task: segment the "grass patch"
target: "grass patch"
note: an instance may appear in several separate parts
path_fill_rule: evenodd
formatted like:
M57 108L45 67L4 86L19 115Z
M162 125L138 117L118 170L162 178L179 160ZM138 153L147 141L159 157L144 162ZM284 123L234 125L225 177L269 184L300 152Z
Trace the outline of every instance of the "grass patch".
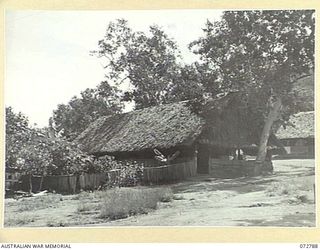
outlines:
M102 198L102 203L100 209L100 218L108 218L112 220L118 219L125 218L132 215L139 214L148 213L150 210L158 208L157 207L158 202L168 202L172 200L173 195L171 189L167 188L118 188L110 190L99 193Z
M172 199L175 200L184 200L184 197L181 195L173 195Z
M22 226L26 224L28 224L35 221L35 216L28 214L21 214L18 216L5 218L4 224L6 227L15 226Z
M278 196L294 194L298 191L296 186L291 184L285 183L281 183L277 182L275 183L271 183L268 187L266 191L268 195L268 196L272 197L273 196Z
M309 201L308 196L306 195L297 195L296 198L299 202L304 203L308 203Z
M97 202L89 203L85 203L81 202L78 204L77 211L78 213L82 213L89 212L97 211L98 210L100 206L95 203Z
M90 199L90 198L92 194L92 193L87 192L83 191L84 192L81 192L73 197L72 196L72 200L81 200L79 201L83 200Z
M271 183L266 190L268 196L272 197L277 196L283 196L289 198L289 203L297 204L298 203L309 203L314 201L313 197L314 191L313 186L314 182L314 178L306 177L302 178L299 178L299 180L292 180L290 183L282 182Z
M301 195L301 193L308 192L313 192L313 185L315 181L314 177L302 177L304 178L294 179L289 182L273 182L269 184L266 190L268 196L292 196L296 197Z
M68 226L68 224L60 220L61 221L48 220L50 221L47 221L46 225L49 227L63 227Z
M57 207L60 201L62 201L62 195L58 194L46 194L48 195L37 197L24 198L20 200L19 201L16 210L18 212L29 211L33 211L48 208L53 208Z
M78 207L77 208L77 212L83 212L90 211L92 208L92 206L88 204L83 203L79 203Z
M271 183L266 190L267 194L271 197L276 196L296 196L299 192L300 191L298 186L294 184L275 182L277 183Z

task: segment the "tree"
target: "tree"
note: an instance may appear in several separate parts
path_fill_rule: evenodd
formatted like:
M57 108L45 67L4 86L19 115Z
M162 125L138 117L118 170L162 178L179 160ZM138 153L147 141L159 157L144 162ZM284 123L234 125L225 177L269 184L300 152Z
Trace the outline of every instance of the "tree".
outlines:
M126 20L120 19L115 22L111 22L106 29L106 34L103 39L98 42L98 50L92 52L92 54L104 59L107 80L111 81L119 87L126 84L131 88L123 93L123 101L134 101L136 109L144 108L175 101L185 100L193 97L201 93L201 86L194 80L198 77L193 73L194 68L180 64L181 56L176 44L173 40L168 37L162 29L157 26L150 26L148 35L142 32L135 32L130 29ZM194 91L191 91L193 87Z
M262 161L266 158L267 142L275 122L280 119L282 114L288 116L289 112L294 112L294 105L295 97L293 89L294 84L299 78L312 72L314 67L314 10L281 10L279 11L225 11L220 21L213 23L207 21L203 37L193 42L190 46L196 54L200 54L204 66L213 73L212 89L222 92L238 91L247 94L247 101L246 105L252 112L258 114L254 116L257 121L251 125L260 132L259 150L257 160Z
M49 150L46 145L47 140L41 130L42 129L31 128L29 125L28 118L20 112L16 114L12 108L13 107L6 107L6 168L12 168L17 170L25 174L30 176L30 181L33 174L44 175L46 172L51 161ZM30 182L30 190L32 190L31 180Z
M66 160L70 150L75 151L75 147L59 138L49 136L48 129L43 128L43 129L34 128L30 127L27 117L20 112L16 114L11 107L6 107L6 167L16 169L28 174L32 174L45 175L53 172L55 168L60 167L65 173L67 167ZM60 153L60 157L56 156ZM63 153L65 157L61 157ZM58 163L64 161L62 164Z
M5 153L6 157L5 162L6 167L17 167L17 163L19 162L19 154L23 148L28 143L30 131L28 118L20 112L19 113L15 113L12 107L5 107L6 115L6 140Z
M104 81L95 88L91 89L89 88L82 92L81 93L80 97L73 97L68 104L62 104L58 105L57 109L53 111L53 115L50 119L49 123L51 128L58 134L69 140L75 139L81 132L85 130L90 123L102 116L113 115L111 114L119 113L122 109L122 105L120 102L119 92L116 88L109 85L108 82Z
M107 166L100 163L94 163L94 157L83 153L78 146L59 137L52 136L50 129L46 128L39 129L30 127L26 116L21 113L15 113L12 107L6 107L6 152L5 156L6 168L12 168L29 177L30 189L30 193L32 190L32 183L31 179L32 175L44 176L49 175L75 174L83 172L95 172L110 166L113 162L109 161Z

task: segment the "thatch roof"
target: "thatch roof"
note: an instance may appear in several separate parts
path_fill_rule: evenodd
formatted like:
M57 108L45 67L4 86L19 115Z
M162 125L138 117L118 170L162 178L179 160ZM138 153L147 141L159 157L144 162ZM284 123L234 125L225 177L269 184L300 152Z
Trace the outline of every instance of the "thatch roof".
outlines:
M280 139L284 139L305 138L314 138L314 111L309 111L307 112L301 112L291 116L289 120L289 124L284 128L285 127L280 127L276 134L277 138Z
M84 150L90 153L108 153L140 151L148 149L159 148L170 148L174 146L189 145L199 136L202 131L205 120L191 111L186 102L181 102L170 104L157 106L134 111L107 117L101 117L91 125L75 140L82 145Z
M208 110L208 114L200 112L195 103L191 101L187 101L157 106L134 111L127 113L106 117L102 117L90 125L75 141L82 145L83 150L89 153L98 155L105 154L115 154L127 152L149 151L155 148L162 149L169 149L173 147L188 146L197 141L219 147L224 148L244 147L259 143L260 135L258 129L254 129L251 123L247 121L247 116L238 107L240 102L243 97L241 93L235 92L209 102L203 110Z
M293 90L295 92L296 96L296 105L299 107L300 111L307 111L314 110L314 73L311 73L313 74L301 78L294 83Z

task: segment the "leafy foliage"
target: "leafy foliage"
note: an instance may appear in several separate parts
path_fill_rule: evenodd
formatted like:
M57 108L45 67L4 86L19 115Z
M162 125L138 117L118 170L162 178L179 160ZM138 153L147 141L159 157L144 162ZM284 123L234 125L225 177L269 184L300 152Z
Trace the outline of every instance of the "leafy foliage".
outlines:
M195 53L200 55L206 67L212 70L216 80L209 84L217 85L225 92L232 90L242 91L255 96L259 91L263 99L259 99L261 106L267 107L270 97L279 96L284 99L288 96L293 86L293 82L302 75L309 74L314 66L314 11L310 10L289 10L287 11L228 11L223 14L222 20L214 23L208 21L204 30L205 34L204 36L190 45Z
M117 181L117 185L120 186L124 187L135 186L142 183L143 171L143 165L135 162L128 162L125 164L121 163L119 179Z
M25 174L38 175L42 176L51 175L64 175L79 174L83 172L88 173L99 173L114 170L118 173L113 181L107 184L113 186L134 186L140 184L142 180L143 166L134 162L128 163L117 162L111 156L106 156L98 158L84 153L80 150L79 146L60 137L55 137L53 131L47 128L42 129L32 128L29 126L27 117L21 113L16 114L11 107L6 107L6 166L20 171Z
M92 122L101 116L106 116L120 112L123 106L120 102L119 96L119 92L116 88L111 86L105 81L100 84L94 89L89 88L82 92L80 97L73 97L68 104L62 104L58 105L57 109L53 111L53 116L49 119L50 127L59 135L64 137L70 141L74 139Z
M149 33L131 31L126 20L118 20L109 24L103 39L98 42L98 49L92 53L105 61L106 79L95 88L83 91L80 97L73 97L68 104L59 105L50 120L50 129L38 129L30 127L26 116L20 113L16 114L10 107L6 108L6 166L25 169L30 172L45 174L54 174L75 173L79 171L102 171L105 165L80 151L71 141L75 138L93 121L102 116L121 112L123 107L120 101L134 101L137 109L143 108L160 104L196 98L202 100L198 103L202 106L202 101L208 97L214 98L218 95L238 91L242 99L238 104L239 114L243 116L243 125L252 128L252 134L261 134L268 121L268 116L277 102L281 101L281 113L276 110L277 117L268 122L274 125L288 118L291 113L310 108L303 100L309 100L306 93L301 101L297 101L297 90L294 85L300 77L311 74L314 69L314 52L315 14L313 10L275 10L271 11L225 11L220 21L214 23L207 21L203 36L190 44L190 48L201 57L201 62L183 66L180 53L175 42L158 26L150 26ZM131 87L124 92L120 89L126 84ZM130 180L132 172L125 170ZM307 93L307 90L299 92ZM58 136L65 138L68 142Z
M123 101L134 101L137 109L153 106L165 103L193 98L198 95L202 94L197 75L192 67L184 66L179 63L181 56L176 44L173 40L169 38L161 28L157 26L150 26L149 35L142 32L134 32L129 28L126 20L121 19L110 23L107 28L105 37L98 44L98 50L91 52L96 56L105 60L106 78L119 86L126 84L130 86L130 90L123 92Z
M276 120L280 118L280 110L282 106L282 116L287 119L291 113L297 112L296 96L293 90L294 84L301 76L310 74L313 70L314 66L314 10L281 10L277 11L225 11L220 21L213 23L207 21L204 31L204 36L189 45L195 53L200 55L203 62L202 67L211 71L212 79L205 88L212 91L208 96L213 96L218 92L226 93L236 91L246 94L246 102L242 103L244 109L249 115L247 120L256 131L261 134L260 146L265 145L272 126Z
M43 129L32 128L29 126L27 117L20 113L16 114L11 107L6 107L6 167L15 168L27 174L46 175L56 175L73 174L83 172L98 172L103 170L101 164L95 163L94 157L86 154L81 151L76 144L67 141L61 138L53 136L51 131L45 128Z
M29 124L28 118L20 112L16 114L12 108L13 107L6 107L5 112L6 110L6 146L5 150L6 160L5 162L6 166L13 166L19 162L19 153L28 142L30 133Z

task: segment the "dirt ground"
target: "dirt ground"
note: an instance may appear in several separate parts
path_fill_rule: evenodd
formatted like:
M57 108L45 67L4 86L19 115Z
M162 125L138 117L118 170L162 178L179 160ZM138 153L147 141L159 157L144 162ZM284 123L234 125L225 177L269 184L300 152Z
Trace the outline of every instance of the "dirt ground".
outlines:
M5 227L33 227L86 226L90 227L123 226L266 226L289 227L315 227L315 203L314 199L315 163L313 159L297 160L274 160L274 173L268 176L249 178L225 179L216 179L206 175L201 176L179 183L165 186L173 189L174 197L170 202L162 202L158 204L158 209L151 211L147 214L137 215L123 219L108 221L99 217L99 200L92 195L85 193L64 196L57 194L50 194L39 197L24 198L19 200L5 199Z

